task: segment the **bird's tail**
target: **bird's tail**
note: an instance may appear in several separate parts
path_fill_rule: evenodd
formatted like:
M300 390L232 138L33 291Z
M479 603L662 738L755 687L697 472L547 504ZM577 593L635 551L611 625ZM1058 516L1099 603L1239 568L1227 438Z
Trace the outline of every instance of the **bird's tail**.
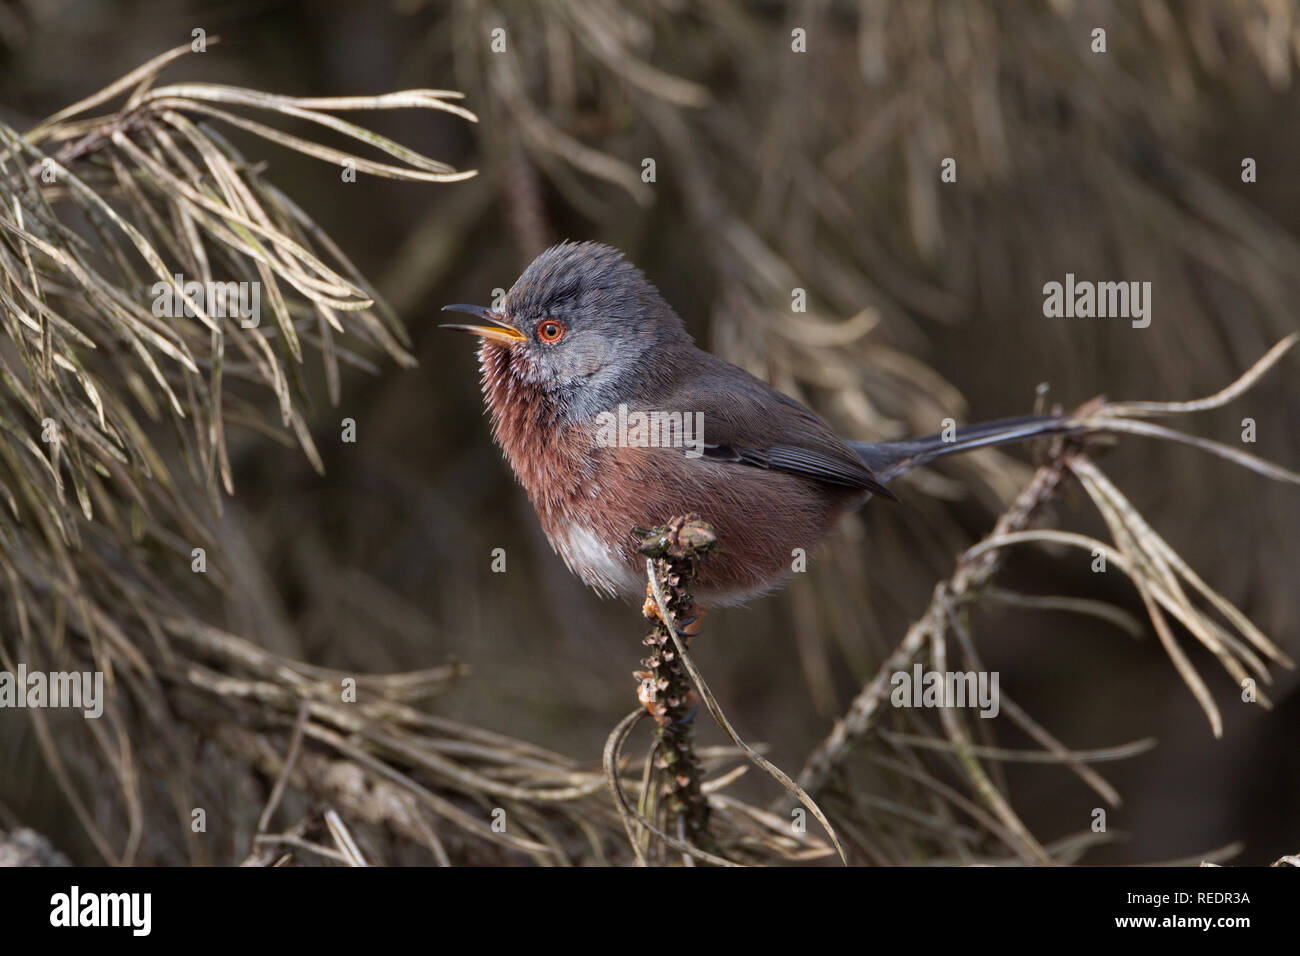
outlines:
M882 481L887 481L941 456L981 448L1026 441L1044 435L1076 432L1080 427L1063 416L1028 416L991 421L958 428L953 433L939 433L912 439L879 443L847 442Z

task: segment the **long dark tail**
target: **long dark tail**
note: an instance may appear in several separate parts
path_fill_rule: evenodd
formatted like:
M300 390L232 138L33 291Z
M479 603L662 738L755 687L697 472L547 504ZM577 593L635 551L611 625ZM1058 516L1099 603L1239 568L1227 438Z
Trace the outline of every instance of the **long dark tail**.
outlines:
M1039 436L1077 431L1079 427L1058 416L1029 416L1003 419L958 428L945 440L943 432L906 440L874 443L848 442L882 481L887 481L941 456L981 448L1026 441Z

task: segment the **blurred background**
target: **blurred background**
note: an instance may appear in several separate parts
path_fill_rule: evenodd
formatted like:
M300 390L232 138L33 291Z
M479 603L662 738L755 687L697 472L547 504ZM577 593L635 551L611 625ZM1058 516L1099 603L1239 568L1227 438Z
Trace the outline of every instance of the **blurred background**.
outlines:
M280 654L343 670L385 673L463 661L471 672L435 702L437 712L596 763L610 727L633 705L643 626L638 611L587 592L550 550L487 429L472 343L436 329L442 303L492 301L545 246L567 237L615 244L654 281L702 345L798 398L854 439L888 438L1031 411L1039 383L1066 409L1094 397L1179 401L1216 392L1300 323L1299 5L1275 0L1003 3L668 0L519 2L169 2L18 0L0 6L0 116L22 130L203 29L222 42L177 63L167 75L304 96L346 96L413 88L460 89L480 123L411 110L365 116L369 127L478 176L457 184L343 181L333 165L231 135L341 247L404 321L419 367L407 370L375 353L376 374L346 367L334 408L318 363L303 366L323 476L296 449L249 430L229 434L235 485L218 532L241 566L231 588L203 612L219 625ZM1279 671L1272 711L1248 704L1207 652L1191 650L1225 716L1218 741L1147 624L1140 639L1095 618L987 604L973 621L981 653L1006 692L1069 747L1098 748L1154 737L1156 748L1100 769L1125 798L1107 824L1124 835L1084 857L1092 864L1187 859L1238 842L1234 863L1263 864L1300 847L1300 692L1295 671ZM694 655L736 727L792 774L907 629L962 550L984 535L1031 471L1023 452L976 455L908 476L897 504L878 502L845 524L783 593L709 616ZM1182 556L1294 658L1299 657L1300 493L1199 453L1125 436L1100 464ZM9 824L35 827L77 863L96 860L20 717L0 713L0 805ZM1245 416L1257 421L1256 454L1300 468L1300 394L1292 355L1243 401L1179 425L1238 446ZM1087 829L1098 797L1060 766L1010 764L1006 785L1028 827L1045 843ZM998 580L1008 591L1099 597L1146 619L1126 579L1090 573L1087 555L1022 549ZM1151 282L1152 322L1043 316L1043 283L1077 278ZM1080 494L1055 503L1061 526L1096 534L1101 524ZM260 810L265 792L219 774L208 785ZM778 795L769 780L742 781L756 803ZM142 862L179 863L163 841L144 852ZM847 778L872 787L871 769L849 758ZM356 420L356 444L338 441L342 418ZM957 182L939 181L943 158L956 158ZM808 313L791 312L793 289L807 290ZM246 846L216 850L216 862L238 862ZM492 573L494 548L506 549L507 573ZM1244 158L1255 160L1258 181L1242 182ZM807 53L792 51L793 30L805 30ZM999 743L1026 745L1000 725ZM702 740L722 741L702 719Z

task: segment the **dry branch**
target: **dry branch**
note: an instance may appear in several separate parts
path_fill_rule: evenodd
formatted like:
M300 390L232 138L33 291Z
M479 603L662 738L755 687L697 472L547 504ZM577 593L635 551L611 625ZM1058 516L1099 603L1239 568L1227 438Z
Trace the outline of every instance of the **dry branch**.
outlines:
M1094 463L1088 450L1095 434L1132 433L1191 444L1278 481L1300 484L1300 475L1230 447L1137 420L1140 416L1167 415L1216 408L1244 394L1293 346L1298 335L1282 340L1230 386L1203 400L1181 403L1090 402L1073 416L1080 432L1052 439L1044 462L988 536L962 554L951 577L936 586L928 609L913 625L806 762L798 782L811 793L824 791L852 752L875 739L871 747L908 755L917 780L972 817L1025 862L1049 862L1053 854L1029 833L984 764L1001 759L1000 751L975 745L955 708L941 707L945 739L895 733L882 726L890 709L891 679L928 653L937 670L948 671L947 642L954 637L968 666L983 671L967 621L970 609L986 595L1009 546L1025 543L1066 544L1100 556L1131 579L1140 594L1165 651L1207 715L1214 736L1222 735L1222 718L1206 684L1187 657L1165 615L1170 615L1216 656L1233 680L1265 707L1269 701L1253 684L1272 682L1270 665L1294 665L1247 617L1203 581L1150 526ZM1066 477L1075 477L1098 507L1112 535L1113 544L1075 533L1031 527L1044 505L1056 498ZM1114 806L1120 800L1117 792L1085 764L1085 754L1067 749L1011 701L1003 690L1001 711L1044 748L1043 758L1062 762ZM973 805L924 771L921 755L940 751L950 769L957 769L978 801ZM1058 600L1039 605L1097 613L1096 607L1063 604ZM1110 757L1131 756L1143 748L1111 749ZM963 853L975 853L974 845L962 847ZM994 814L985 817L977 806Z

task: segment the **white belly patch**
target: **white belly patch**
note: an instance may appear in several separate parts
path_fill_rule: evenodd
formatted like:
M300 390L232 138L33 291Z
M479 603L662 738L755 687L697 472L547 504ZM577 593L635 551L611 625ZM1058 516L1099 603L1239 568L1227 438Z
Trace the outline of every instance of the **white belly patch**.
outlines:
M579 575L586 584L609 596L619 595L635 598L644 587L641 578L630 570L617 552L607 546L586 526L571 521L563 533L563 538L553 542L557 551L571 571Z

